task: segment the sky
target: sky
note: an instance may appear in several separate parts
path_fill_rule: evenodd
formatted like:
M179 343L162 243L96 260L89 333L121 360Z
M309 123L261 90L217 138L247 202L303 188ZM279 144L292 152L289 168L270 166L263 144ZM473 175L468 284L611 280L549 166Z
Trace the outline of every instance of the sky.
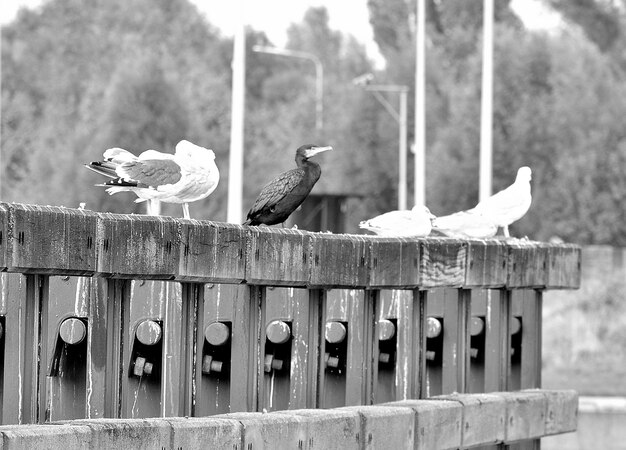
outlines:
M330 27L351 34L366 46L367 54L379 64L382 59L374 41L369 19L366 0L239 0L245 3L244 18L245 22L256 30L264 31L275 46L284 46L287 40L286 31L291 23L300 22L308 8L314 6L325 6L329 13ZM190 0L211 23L219 28L224 35L232 35L237 20L239 2L235 0ZM549 29L558 26L560 19L558 15L548 10L537 0L512 0L512 7L529 28L540 29ZM0 0L0 24L11 23L20 7L35 8L47 0Z

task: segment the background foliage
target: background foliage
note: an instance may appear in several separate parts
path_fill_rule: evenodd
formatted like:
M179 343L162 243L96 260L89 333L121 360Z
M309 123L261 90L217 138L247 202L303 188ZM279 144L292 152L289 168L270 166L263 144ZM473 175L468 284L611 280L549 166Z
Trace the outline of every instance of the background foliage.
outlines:
M122 212L140 212L127 195L110 197L91 185L100 179L79 165L100 157L104 148L119 146L137 152L150 148L169 152L181 137L215 150L223 179L213 196L192 206L192 216L225 221L230 113L231 43L186 0L50 0L38 11L23 10L14 22L2 29L2 159L0 173L3 200L72 206L85 201L89 209ZM496 2L494 138L494 190L509 185L521 164L533 167L533 205L528 215L512 227L515 234L544 240L556 235L570 242L626 245L624 194L626 190L626 101L626 54L622 29L626 18L624 4L605 0L566 1L544 0L563 14L565 24L558 33L537 33L526 30L505 1ZM350 211L351 232L360 219L395 208L397 171L397 124L370 94L355 87L350 80L366 72L376 72L376 82L412 85L414 78L414 2L406 0L368 0L374 37L388 65L377 73L363 46L352 37L330 27L327 10L314 7L289 28L287 47L318 54L325 66L325 127L321 135L315 132L314 73L309 62L247 52L245 207L252 202L260 186L282 170L292 167L294 148L307 141L333 145L337 151L321 156L324 172L316 192L366 194ZM472 207L477 202L482 1L428 1L427 108L427 204L436 215ZM247 30L248 46L270 43L262 32ZM165 207L165 213L179 215L179 210Z

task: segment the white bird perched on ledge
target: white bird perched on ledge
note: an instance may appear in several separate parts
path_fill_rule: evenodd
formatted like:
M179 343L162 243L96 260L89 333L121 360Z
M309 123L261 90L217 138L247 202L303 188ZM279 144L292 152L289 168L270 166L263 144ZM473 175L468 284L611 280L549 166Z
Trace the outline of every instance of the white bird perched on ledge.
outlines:
M365 221L360 222L359 227L372 232L380 236L393 237L418 237L427 236L431 230L431 219L434 217L426 206L420 205L416 205L410 210L399 210L388 212Z
M183 139L176 146L174 155L153 150L144 151L138 157L121 148L110 148L103 153L104 160L84 165L89 169L113 179L99 185L108 187L107 192L111 195L120 192L132 191L139 197L134 202L152 201L156 200L168 203L177 203L182 204L184 218L190 218L188 203L206 198L215 190L219 181L219 171L215 163L215 155L213 151L194 144Z
M502 227L505 237L510 237L508 226L523 217L529 209L532 201L530 183L532 177L530 167L524 166L518 169L517 175L514 183L505 189L480 202L472 209L466 212L478 214L491 223L498 227Z
M464 239L469 238L489 238L494 236L497 232L498 227L489 219L477 213L469 211L462 211L445 216L437 217L432 221L432 225L433 231L443 234L449 237Z

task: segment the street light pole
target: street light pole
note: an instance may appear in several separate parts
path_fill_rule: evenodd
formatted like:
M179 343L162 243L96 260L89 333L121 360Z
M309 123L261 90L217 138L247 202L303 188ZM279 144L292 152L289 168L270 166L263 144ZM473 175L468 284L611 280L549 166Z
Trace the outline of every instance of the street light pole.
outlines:
M372 92L378 101L380 102L399 125L399 167L398 190L398 209L403 210L407 209L407 101L408 87L401 85L365 85L365 90ZM400 97L398 113L380 92L398 92Z
M416 0L416 61L415 84L415 133L414 184L414 204L425 204L425 148L426 144L425 131L425 0Z
M244 0L239 0L240 18L234 37L232 66L233 76L232 80L231 113L231 135L229 161L228 195L227 204L227 222L232 223L241 223L243 196L243 168L244 134L245 90L245 32L243 16L244 6Z
M306 52L268 46L256 45L251 48L255 52L303 59L311 61L315 65L316 79L316 129L319 134L323 127L323 66L321 60L314 54Z

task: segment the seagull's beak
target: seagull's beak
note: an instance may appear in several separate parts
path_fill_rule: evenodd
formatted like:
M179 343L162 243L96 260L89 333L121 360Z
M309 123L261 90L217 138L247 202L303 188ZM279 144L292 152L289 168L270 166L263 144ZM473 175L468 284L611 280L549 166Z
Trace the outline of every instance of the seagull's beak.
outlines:
M323 152L332 150L332 146L325 146L323 147L312 147L306 150L306 158L310 158L315 155Z

